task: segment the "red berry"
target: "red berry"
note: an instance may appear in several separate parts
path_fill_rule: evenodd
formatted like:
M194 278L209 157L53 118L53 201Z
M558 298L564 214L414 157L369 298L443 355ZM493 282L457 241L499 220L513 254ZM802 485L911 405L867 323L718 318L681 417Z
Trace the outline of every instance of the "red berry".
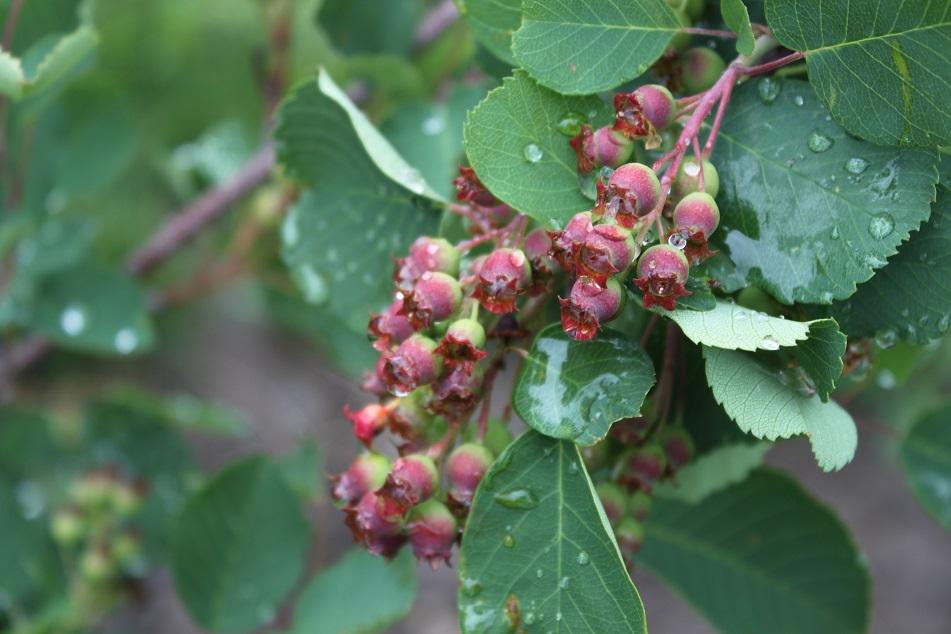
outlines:
M411 325L417 330L430 327L434 322L447 319L457 311L461 303L462 297L461 287L456 278L444 273L428 271L423 273L411 292L405 298L403 304L403 312L407 317Z
M453 184L457 192L456 196L458 200L469 202L482 207L492 207L500 204L500 202L484 185L471 167L459 166L459 176L454 179Z
M381 495L392 501L400 508L406 510L429 498L437 488L438 482L438 472L432 459L423 454L411 454L397 459L390 470L385 483L380 491Z
M575 282L567 299L559 299L561 306L561 323L564 331L578 341L594 339L602 323L612 320L620 312L624 298L624 293L619 283L613 279L608 279L603 287L591 277L581 276Z
M423 236L416 239L410 248L408 256L397 260L397 264L393 277L397 288L406 291L410 291L415 283L426 272L440 272L454 276L458 274L460 254L454 246L445 239Z
M517 296L528 288L531 282L531 269L525 254L519 249L500 248L490 253L480 268L476 285L473 295L485 309L497 314L504 314L515 311Z
M593 230L592 212L580 212L571 218L562 231L558 232L549 232L552 242L549 253L559 264L566 271L574 270L578 253L589 233Z
M618 273L623 273L634 261L636 248L634 238L630 230L618 225L608 224L602 224L593 227L579 248L578 262L581 274L587 275L602 284L611 276Z
M494 460L491 452L484 445L473 443L466 443L457 447L450 455L447 460L447 475L450 486L449 499L455 507L462 509L468 509L477 488L482 479Z
M379 454L365 452L356 458L344 472L333 478L332 495L335 500L349 504L356 503L367 493L381 487L384 483L390 468L389 459Z
M433 340L421 335L414 335L402 343L388 356L383 369L383 378L388 390L398 396L405 396L420 386L432 383L437 377L442 366L441 358L434 354L436 344Z
M346 520L356 542L360 543L372 554L381 555L389 559L395 556L406 539L402 532L402 510L390 500L380 494L371 491L365 494L356 506L345 508Z
M650 167L639 163L627 163L613 172L607 185L598 184L598 197L594 211L596 215L603 216L627 228L632 228L639 218L651 212L657 205L660 199L661 189L656 175Z
M343 409L343 413L353 425L353 432L355 436L364 446L369 447L376 436L386 427L389 411L381 405L373 403L367 405L355 412L346 404Z
M442 560L448 565L451 557L452 549L458 534L458 526L455 518L446 506L434 500L428 500L413 509L407 527L410 542L417 560L427 562L434 568L438 560Z
M709 238L719 225L720 217L719 209L713 197L705 192L694 192L683 197L674 209L672 218L675 226L678 230L686 230L689 236L700 232L703 238Z
M614 104L616 115L613 129L631 138L650 137L656 136L656 131L669 125L673 119L675 112L676 104L670 92L666 87L656 84L640 86L631 93L620 93L614 96Z
M605 513L612 525L617 524L624 516L626 512L627 500L627 494L614 482L606 481L598 484L596 488L598 495Z
M659 440L664 450L668 463L672 469L677 469L682 467L691 461L695 453L695 448L693 440L689 434L684 429L677 427L667 427L661 434Z
M667 464L666 457L663 450L659 445L651 443L638 448L629 450L620 457L616 465L616 479L621 482L635 489L649 490L652 483L664 474Z
M455 321L451 324L435 351L443 358L447 366L470 368L487 354L484 350L486 335L484 328L476 319L464 318Z
M457 365L439 378L433 386L433 396L429 407L434 413L442 415L450 421L462 421L470 415L478 403L482 385L482 371L477 368L474 373L472 366L465 366Z
M391 346L399 344L413 334L414 329L406 315L402 295L400 295L389 305L385 311L379 314L372 314L368 327L368 333L370 337L377 340L373 346L382 351L388 350Z
M634 143L626 136L606 125L593 133L593 147L595 160L597 164L615 168L625 163L630 157L634 148Z
M668 310L674 310L677 297L685 296L690 294L683 285L689 274L689 264L683 253L674 247L667 245L654 245L642 254L637 265L637 277L634 282L643 292L645 309L656 304Z

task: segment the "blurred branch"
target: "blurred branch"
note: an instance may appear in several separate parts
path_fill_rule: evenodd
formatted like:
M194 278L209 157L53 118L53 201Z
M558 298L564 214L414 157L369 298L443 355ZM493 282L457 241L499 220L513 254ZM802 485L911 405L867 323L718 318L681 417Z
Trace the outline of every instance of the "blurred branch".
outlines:
M7 51L10 51L17 22L25 0L12 0L4 23L2 44L2 48Z
M275 153L271 143L267 142L238 170L230 180L202 195L176 212L138 249L129 258L125 267L135 278L144 276L189 242L207 226L227 211L232 205L267 179L275 163ZM50 342L42 337L34 336L21 341L0 357L0 401L4 400L8 385L12 378L48 354L52 349Z
M453 0L443 0L425 14L419 23L414 41L415 49L423 48L430 44L452 26L460 17L459 11Z

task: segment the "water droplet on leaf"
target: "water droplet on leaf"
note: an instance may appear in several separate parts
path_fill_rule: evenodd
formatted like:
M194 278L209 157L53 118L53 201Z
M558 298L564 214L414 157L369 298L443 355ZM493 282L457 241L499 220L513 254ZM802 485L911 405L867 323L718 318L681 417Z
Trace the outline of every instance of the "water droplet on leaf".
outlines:
M759 347L765 350L774 351L779 349L780 345L778 341L771 335L766 335L760 342Z
M845 167L846 171L854 175L860 175L869 167L869 161L858 157L853 157L846 162Z
M134 328L128 327L119 330L114 337L114 345L117 352L123 355L129 354L136 350L139 344L139 338Z
M515 537L510 534L506 534L503 538L502 544L507 548L513 548L515 544Z
M586 551L580 551L577 556L576 560L579 565L586 565L590 561L590 557Z
M524 147L523 154L526 160L531 163L537 163L543 158L543 150L537 145L532 142Z
M568 137L573 137L580 133L582 125L587 122L585 116L581 113L573 111L569 111L561 115L557 124L557 128L560 133Z
M794 96L793 101L797 106L803 106L804 104L804 99L801 95L798 95Z
M444 118L438 115L434 115L425 119L422 123L422 131L425 136L435 136L443 132L446 127L446 122Z
M757 87L758 96L764 104L769 104L773 103L780 93L781 85L779 81L771 77L765 77L759 80Z
M76 304L71 304L65 308L60 317L60 326L64 333L69 336L78 336L86 329L88 321L88 315L86 310L83 306Z
M895 222L891 215L887 213L881 213L871 218L868 228L869 234L874 238L879 240L883 239L892 233L895 227Z
M482 585L475 579L465 578L461 582L463 593L467 596L474 597L481 593L482 589Z
M510 508L526 510L538 506L538 500L534 493L528 489L515 489L510 491L499 493L494 496L495 501L501 505Z
M878 347L882 349L888 349L895 345L897 339L897 335L894 330L888 330L881 331L875 338L875 342Z
M815 153L822 153L828 150L832 147L833 143L832 139L816 131L815 131L810 135L807 143L810 150Z

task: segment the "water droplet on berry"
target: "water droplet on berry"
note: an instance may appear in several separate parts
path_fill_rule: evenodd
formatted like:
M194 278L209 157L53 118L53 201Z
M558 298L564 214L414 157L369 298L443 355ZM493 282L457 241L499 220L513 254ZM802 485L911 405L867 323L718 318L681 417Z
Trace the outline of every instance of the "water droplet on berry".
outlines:
M515 489L510 491L499 493L494 496L494 500L499 504L508 508L519 509L525 510L535 508L538 504L538 500L535 494L529 489Z
M569 111L561 115L557 124L557 128L560 133L568 137L573 137L580 133L582 125L587 122L585 116L581 113L573 111Z
M779 349L780 345L778 341L771 335L766 335L760 342L759 347L765 350L774 351Z
M531 163L538 163L543 157L543 151L539 146L533 143L530 143L524 147L523 152L524 158Z
M688 241L686 237L681 233L674 233L669 236L668 241L669 245L680 250L684 250L687 245Z
M511 534L507 534L503 537L502 544L507 548L513 548L515 544L515 537Z
M323 275L318 272L310 265L303 265L292 269L291 273L302 292L305 300L309 303L318 305L326 302L329 297L329 287Z
M116 334L113 341L116 351L120 354L125 355L130 354L138 348L139 342L138 335L133 327L126 327L119 330Z
M599 176L604 183L608 182L612 176L615 170L608 166L602 166L598 172Z
M793 101L797 106L803 106L804 104L804 99L801 95L798 95L794 96Z
M590 557L586 551L580 551L577 556L576 560L579 565L585 565L590 562Z
M814 131L809 137L807 145L812 152L817 153L822 153L830 149L833 144L833 140L817 131Z
M87 327L89 319L88 312L84 306L77 304L70 304L64 310L60 316L60 327L65 334L72 337L78 336L84 332Z
M859 157L853 157L848 160L845 165L845 170L854 175L860 175L869 167L869 161Z
M761 101L765 104L769 104L773 103L780 93L781 85L779 81L771 77L764 77L758 81L757 89L758 95Z
M422 123L422 131L425 136L435 136L443 132L446 127L446 121L441 115L434 115L425 119Z
M891 215L887 213L881 213L871 218L868 228L869 234L874 238L879 240L883 239L892 233L895 227L895 222Z

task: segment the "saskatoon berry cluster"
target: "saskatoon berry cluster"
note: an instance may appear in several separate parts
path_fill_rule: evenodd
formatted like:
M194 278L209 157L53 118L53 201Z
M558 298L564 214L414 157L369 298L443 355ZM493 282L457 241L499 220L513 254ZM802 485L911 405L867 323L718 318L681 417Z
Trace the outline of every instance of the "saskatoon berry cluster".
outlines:
M363 387L380 400L355 411L344 409L366 451L333 481L332 494L344 512L355 539L373 553L392 558L407 541L420 561L448 563L479 483L496 456L486 441L491 388L508 351L523 352L512 345L529 336L551 296L558 295L563 330L577 341L595 338L602 324L621 314L628 291L641 298L643 306L674 310L677 298L686 296L690 268L711 255L707 241L720 222L715 197L719 184L715 167L698 153L684 160L682 154L666 169L675 171L666 193L653 167L630 159L664 147L664 137L677 133L678 120L697 105L698 94L677 102L665 86L653 84L615 95L613 124L596 129L584 123L570 140L580 174L598 174L594 207L573 217L560 232L531 227L529 219L508 207L487 190L471 168L461 167L455 182L459 203L449 207L464 218L472 237L455 244L441 237L420 236L395 266L393 302L370 320L367 332L381 356ZM597 488L626 557L638 548L654 481L668 477L694 453L689 436L677 427L663 428L640 417L615 424L609 440L590 453L590 471L603 481ZM373 449L375 441L385 430L397 441L399 456L394 462ZM710 87L692 73L689 51L685 52L679 81L699 91ZM465 428L481 402L477 430ZM663 165L678 151L676 147L654 165Z

